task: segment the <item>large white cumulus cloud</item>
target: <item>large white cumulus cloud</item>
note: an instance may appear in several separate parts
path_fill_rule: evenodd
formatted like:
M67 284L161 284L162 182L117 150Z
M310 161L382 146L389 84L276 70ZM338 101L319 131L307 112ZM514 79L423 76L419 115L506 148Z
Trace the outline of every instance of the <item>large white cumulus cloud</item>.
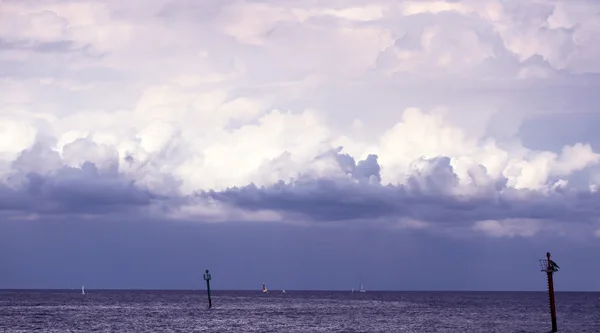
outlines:
M0 208L11 218L43 214L159 214L177 218L201 218L207 220L328 221L381 220L398 227L442 229L449 225L495 236L531 236L542 231L595 230L600 228L595 218L599 155L595 136L563 134L562 126L575 113L597 118L600 58L598 13L600 6L596 1L327 1L179 1L153 0L140 3L117 1L8 1L3 2L0 16ZM547 132L551 132L552 144L541 144ZM559 115L553 123L539 121L550 115Z

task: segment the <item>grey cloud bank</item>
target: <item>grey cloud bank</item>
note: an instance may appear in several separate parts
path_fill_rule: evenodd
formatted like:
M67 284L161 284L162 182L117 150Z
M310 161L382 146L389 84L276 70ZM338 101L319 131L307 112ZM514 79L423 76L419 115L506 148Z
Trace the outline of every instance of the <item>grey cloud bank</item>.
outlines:
M565 188L563 183L544 192L506 187L507 179L491 179L483 165L469 171L472 183L462 187L448 157L417 160L418 168L407 180L405 184L382 184L377 156L372 154L357 163L351 156L341 153L342 147L317 156L315 162L324 162L335 167L329 177L299 174L298 178L260 187L253 184L221 190L199 191L191 195L171 195L155 193L119 172L118 161L101 170L88 160L79 168L63 166L50 173L26 171L53 160L49 155L55 154L56 165L61 165L59 156L51 150L36 144L32 149L21 153L12 165L13 172L9 178L9 183L0 188L4 217L11 219L29 219L33 213L36 219L51 216L87 214L103 219L112 216L138 218L143 217L166 218L188 206L210 206L218 208L209 212L191 212L177 215L179 220L214 220L216 214L226 218L228 209L239 209L246 211L273 211L282 223L296 221L320 223L350 221L360 221L366 227L377 225L403 226L407 220L413 222L412 227L430 229L434 232L456 228L462 233L469 229L488 231L494 236L532 236L539 232L570 233L576 235L587 229L593 235L597 227L598 192ZM494 222L495 230L481 229L481 223ZM261 222L260 215L249 218ZM518 223L522 228L513 228Z

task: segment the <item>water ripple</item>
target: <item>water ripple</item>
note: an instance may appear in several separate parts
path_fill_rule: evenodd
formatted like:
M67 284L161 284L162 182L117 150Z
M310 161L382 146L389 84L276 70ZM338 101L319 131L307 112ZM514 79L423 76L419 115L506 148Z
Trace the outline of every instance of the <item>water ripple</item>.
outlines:
M51 292L5 292L0 295L0 332L177 332L474 332L548 332L550 323L546 293L424 292L376 292L360 293L338 292L298 292L290 291L286 294L263 294L259 292L216 291L213 295L213 309L207 309L205 293L196 291L90 291L85 297L73 291ZM557 307L560 332L600 332L600 293L557 293Z

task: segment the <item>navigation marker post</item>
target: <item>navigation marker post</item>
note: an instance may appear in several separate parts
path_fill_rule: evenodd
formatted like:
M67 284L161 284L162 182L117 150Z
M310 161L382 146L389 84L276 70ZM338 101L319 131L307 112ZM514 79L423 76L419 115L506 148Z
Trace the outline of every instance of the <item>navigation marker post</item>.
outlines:
M210 275L208 268L203 275L204 280L206 281L207 287L207 293L209 306L207 307L211 308L212 306L212 302L210 288L211 273Z
M548 251L546 254L547 259L540 259L541 271L547 273L547 278L549 298L552 324L552 332L557 332L557 326L556 311L554 290L553 281L553 273L559 271L559 266L555 262L550 259L550 254Z

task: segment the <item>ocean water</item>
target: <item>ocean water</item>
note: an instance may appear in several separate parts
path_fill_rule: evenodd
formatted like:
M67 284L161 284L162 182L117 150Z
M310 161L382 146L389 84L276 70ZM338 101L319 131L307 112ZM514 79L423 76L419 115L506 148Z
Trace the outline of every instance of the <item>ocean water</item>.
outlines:
M78 290L68 291L0 291L0 332L232 332L500 332L549 332L551 327L547 294L543 292L376 292L356 293L346 292L272 291L265 295L258 291L217 291L213 293L213 308L208 310L205 291L89 291L83 296ZM600 332L600 293L574 293L558 292L556 296L559 332Z

